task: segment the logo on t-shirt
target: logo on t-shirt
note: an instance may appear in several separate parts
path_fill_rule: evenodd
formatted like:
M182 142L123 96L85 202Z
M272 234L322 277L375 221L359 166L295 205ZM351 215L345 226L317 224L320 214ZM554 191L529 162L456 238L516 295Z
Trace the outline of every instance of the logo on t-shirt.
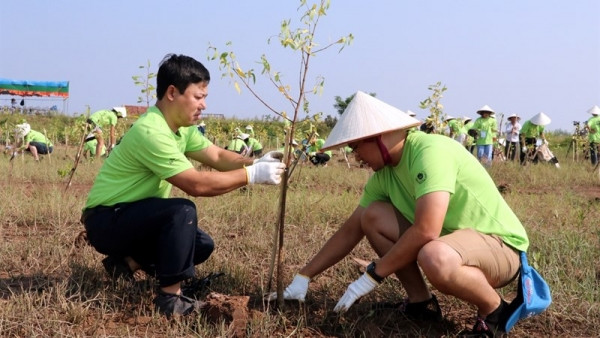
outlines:
M422 172L419 172L416 177L416 179L417 183L421 184L422 183L427 179L427 177L426 173Z

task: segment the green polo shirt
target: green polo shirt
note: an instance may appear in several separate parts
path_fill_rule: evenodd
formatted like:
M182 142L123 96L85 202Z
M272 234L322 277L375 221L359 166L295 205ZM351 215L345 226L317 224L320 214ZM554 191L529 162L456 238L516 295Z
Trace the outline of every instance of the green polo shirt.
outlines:
M116 126L118 120L117 116L115 112L111 110L100 110L90 115L89 119L93 121L98 127L103 128L106 126Z
M414 223L417 198L431 192L444 191L451 193L448 208L440 235L444 235L460 229L471 228L481 233L497 235L506 243L517 250L526 251L529 243L524 227L500 194L491 177L480 163L458 143L442 135L428 134L421 132L412 132L407 137L400 162L396 167L386 166L373 174L367 183L359 204L364 207L375 201L389 201L409 222Z
M104 162L96 178L87 200L85 207L89 208L101 205L106 206L112 206L118 203L131 202L153 197L168 198L172 185L164 180L194 167L186 156L187 152L199 151L213 144L198 132L196 126L184 127L179 128L177 133L172 132L159 109L154 105L134 123Z

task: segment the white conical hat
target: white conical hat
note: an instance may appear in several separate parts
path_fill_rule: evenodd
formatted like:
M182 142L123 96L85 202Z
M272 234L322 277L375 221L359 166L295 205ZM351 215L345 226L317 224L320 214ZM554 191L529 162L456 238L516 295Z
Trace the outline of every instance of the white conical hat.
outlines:
M516 114L511 114L511 115L507 117L507 119L516 118L518 120L522 119Z
M450 115L446 115L446 119L445 117L444 121L449 121L457 118L454 118L456 117Z
M540 112L531 118L530 121L532 123L539 126L544 126L550 123L552 121L551 120L547 115L542 112Z
M358 91L341 116L329 135L322 149L325 150L341 146L354 141L371 137L395 130L406 129L420 125L420 121L412 117L400 110L372 96L360 91Z
M588 110L588 114L589 113L592 115L599 115L600 113L600 107L598 105L594 105L593 107Z
M112 110L114 110L117 114L117 116L124 118L125 118L127 114L126 111L126 107L122 106L118 106L120 107L113 107Z
M463 116L462 119L464 121L471 121L472 119L472 118L467 116Z
M496 112L490 107L491 106L485 105L479 109L476 113L481 115L484 112L488 112L493 115Z
M15 135L16 138L20 139L26 136L31 130L31 128L29 124L27 123L23 123L21 124L17 124L14 131Z

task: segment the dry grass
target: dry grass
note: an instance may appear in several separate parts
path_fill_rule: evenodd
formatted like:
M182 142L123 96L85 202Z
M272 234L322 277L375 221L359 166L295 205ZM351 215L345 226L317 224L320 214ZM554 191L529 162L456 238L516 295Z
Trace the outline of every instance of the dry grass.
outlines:
M0 249L0 331L7 337L40 336L229 336L228 323L212 323L202 316L169 322L154 312L151 302L155 286L154 281L142 275L136 283L119 282L113 283L105 277L100 261L102 257L88 246L75 247L74 239L82 228L78 217L101 161L81 162L70 189L65 193L65 179L57 173L71 167L74 150L58 147L50 161L47 157L38 165L30 157L18 158L9 164L7 157L0 159L2 189L0 193L0 234L2 238ZM255 186L246 191L236 191L220 197L194 199L198 207L199 225L214 237L217 247L212 257L197 268L198 276L221 270L226 275L212 282L211 290L230 295L248 295L253 316L247 327L247 336L452 336L470 323L474 310L453 298L438 294L446 319L442 324L417 323L405 320L392 313L374 312L368 307L375 301L400 301L405 294L396 282L389 280L342 316L330 312L349 283L359 275L358 267L348 258L314 279L304 306L291 303L281 311L262 301L267 280L274 225L277 218L278 188ZM553 291L554 303L544 314L520 322L513 331L515 336L596 336L600 321L600 238L600 180L592 174L588 163L573 163L564 160L560 170L545 164L523 167L510 163L496 163L490 171L496 182L505 188L505 197L527 228L531 240L530 261L546 278ZM310 165L300 166L294 175L288 197L285 243L286 282L312 257L355 207L370 172L353 166L352 170L334 160L328 168L315 168ZM364 240L353 252L353 256L369 260L375 255ZM500 291L508 297L515 292L513 284Z

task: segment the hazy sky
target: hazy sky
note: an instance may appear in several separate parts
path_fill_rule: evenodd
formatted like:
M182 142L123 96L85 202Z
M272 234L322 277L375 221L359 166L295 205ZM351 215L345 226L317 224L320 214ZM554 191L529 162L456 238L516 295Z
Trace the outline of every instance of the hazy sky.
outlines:
M419 102L432 94L426 87L439 81L448 87L442 102L448 115L476 117L475 110L487 104L499 113L520 115L524 121L542 111L553 119L548 129L572 130L572 121L584 121L589 118L588 109L596 104L600 105L600 0L462 0L384 1L332 0L330 9L318 26L316 41L324 45L350 33L354 35L354 43L339 54L337 48L327 50L310 60L309 85L319 76L326 77L323 95L310 97L311 113L323 112L324 116L336 114L334 96L348 97L358 90L375 93L378 98L403 110L413 110L421 120L429 113L419 108ZM88 104L93 111L123 104L136 105L140 89L130 77L144 73L137 67L150 61L154 73L166 53L186 54L200 60L211 71L207 113L223 114L227 117L250 118L272 114L245 90L239 96L227 79L222 79L217 62L207 60L209 43L222 49L229 40L243 68L261 69L257 63L263 52L297 94L299 55L281 47L274 38L269 45L266 40L279 34L281 20L291 19L293 28L299 27L298 1L287 0L253 1L229 0L207 1L176 0L170 1L77 1L73 0L43 1L2 1L0 9L0 33L2 37L0 57L0 77L22 80L70 82L69 114L84 113ZM264 99L278 110L290 111L290 105L281 100L280 95L264 77L258 77L256 89ZM1 96L0 104L6 105L10 96Z

